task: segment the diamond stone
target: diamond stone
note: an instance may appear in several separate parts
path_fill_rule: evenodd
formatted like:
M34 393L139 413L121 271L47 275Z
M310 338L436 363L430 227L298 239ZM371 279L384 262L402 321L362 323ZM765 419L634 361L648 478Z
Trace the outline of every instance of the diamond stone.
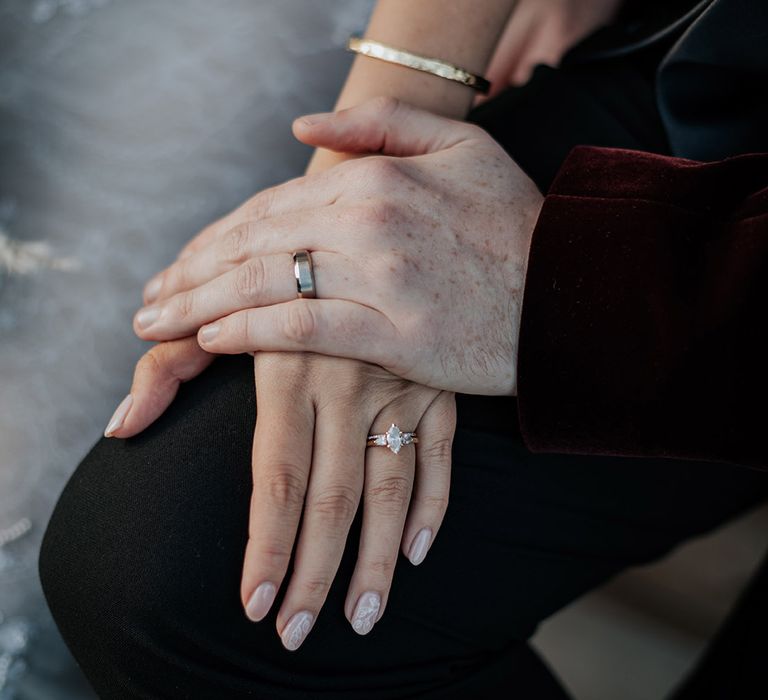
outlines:
M403 443L403 434L398 425L392 424L386 434L387 445L392 452L396 454L400 451Z

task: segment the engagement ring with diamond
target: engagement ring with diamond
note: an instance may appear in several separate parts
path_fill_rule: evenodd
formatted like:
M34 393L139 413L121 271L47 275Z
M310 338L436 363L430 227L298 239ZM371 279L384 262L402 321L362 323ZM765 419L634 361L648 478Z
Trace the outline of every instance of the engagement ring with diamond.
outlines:
M366 446L381 446L388 447L393 453L397 454L400 450L401 446L419 442L415 432L403 432L397 425L393 423L386 433L368 435Z

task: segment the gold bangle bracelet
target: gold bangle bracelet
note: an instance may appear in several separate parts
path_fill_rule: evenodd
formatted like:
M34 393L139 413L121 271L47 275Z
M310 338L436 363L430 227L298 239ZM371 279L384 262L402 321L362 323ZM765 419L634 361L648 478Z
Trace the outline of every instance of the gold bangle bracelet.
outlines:
M372 40L351 35L347 43L347 50L373 58L433 74L443 78L461 83L485 94L490 90L491 85L488 80L444 61L419 55Z

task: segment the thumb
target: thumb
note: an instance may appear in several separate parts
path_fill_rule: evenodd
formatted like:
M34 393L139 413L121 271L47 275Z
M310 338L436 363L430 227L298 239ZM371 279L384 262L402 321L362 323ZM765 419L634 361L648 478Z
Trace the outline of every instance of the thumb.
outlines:
M175 397L181 383L196 377L214 360L215 356L202 350L197 342L196 336L155 344L139 361L135 369L131 391L116 410L105 431L105 437L127 438L140 433L164 413Z
M394 156L417 156L449 148L474 136L478 128L465 122L450 119L416 107L391 97L376 97L350 108L334 112L313 114L297 118L293 123L293 132L298 140L309 145L347 153L377 153Z

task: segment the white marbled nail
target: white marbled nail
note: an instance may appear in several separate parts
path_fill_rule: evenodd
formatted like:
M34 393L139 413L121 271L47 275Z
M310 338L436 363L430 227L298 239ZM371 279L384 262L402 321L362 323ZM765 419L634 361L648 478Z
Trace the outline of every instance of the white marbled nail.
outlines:
M303 642L312 627L314 621L314 617L309 611L301 611L293 616L287 624L281 635L282 642L285 648L292 651L298 649Z
M128 394L121 402L116 409L109 422L105 430L104 435L106 437L111 437L115 432L121 428L133 402L133 398L131 394Z
M422 528L414 539L408 553L408 558L413 565L419 565L424 559L428 550L432 534L431 528Z
M364 635L370 632L376 622L381 604L381 597L377 592L364 592L359 598L353 616L351 623L354 631L361 635Z

